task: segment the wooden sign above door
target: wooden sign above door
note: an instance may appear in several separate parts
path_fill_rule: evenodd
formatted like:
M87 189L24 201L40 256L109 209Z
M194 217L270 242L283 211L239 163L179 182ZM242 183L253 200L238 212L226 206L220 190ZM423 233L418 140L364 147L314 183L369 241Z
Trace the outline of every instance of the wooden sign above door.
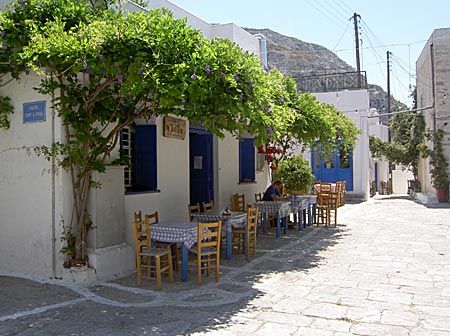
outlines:
M186 131L186 120L178 118L170 117L166 116L164 117L163 128L163 136L170 138L180 139L183 140L185 139Z

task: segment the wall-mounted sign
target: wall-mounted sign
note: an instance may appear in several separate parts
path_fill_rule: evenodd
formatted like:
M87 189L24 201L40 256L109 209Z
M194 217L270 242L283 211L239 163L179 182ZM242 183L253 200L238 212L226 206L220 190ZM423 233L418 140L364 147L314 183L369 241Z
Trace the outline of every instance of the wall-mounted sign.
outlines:
M177 118L170 117L166 116L164 119L163 136L171 138L179 139L184 140L186 132L186 120Z
M23 123L27 123L38 122L46 121L46 101L39 101L35 102L25 103L23 105Z
M203 162L203 157L201 156L194 156L194 169L198 170L202 170L203 169L202 160Z

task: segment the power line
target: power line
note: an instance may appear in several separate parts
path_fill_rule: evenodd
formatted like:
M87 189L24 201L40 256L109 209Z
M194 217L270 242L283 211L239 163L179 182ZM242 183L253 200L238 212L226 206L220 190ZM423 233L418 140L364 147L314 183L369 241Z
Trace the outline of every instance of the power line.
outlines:
M350 13L353 11L352 8L349 7L345 2L341 0L337 0L338 2L342 4L342 6L347 8ZM336 2L335 0L332 1Z
M386 81L386 78L384 70L381 68L381 64L384 64L385 62L384 56L380 55L377 49L372 48L368 48L371 49L373 51L375 58L378 62L380 72L382 75L384 80ZM367 40L370 46L373 46L371 38L368 35L369 34L364 34L367 35L367 39ZM362 27L362 32L365 33L365 26Z
M418 40L420 41L416 41L407 43L403 43L385 44L381 43L372 47L368 47L364 48L366 49L379 48L377 49L384 48L394 47L405 46L411 46L416 44L423 43L427 42L429 40ZM353 51L353 49L352 49L346 48L348 49L342 49L336 50L336 52L351 51ZM433 40L444 39L449 37L437 37Z
M317 7L312 3L308 0L305 0L306 4L307 3L315 9L320 13L325 16L332 21L337 25L344 29L345 29L345 25L340 21L342 20L335 15L335 14L319 3L319 6L323 8L326 11L332 15L330 16L327 14L322 10ZM331 18L334 17L335 19Z
M338 41L334 48L333 49L334 52L336 48L342 40L345 34L346 33L349 26L351 22L349 20L348 23L341 37Z
M341 13L340 10L342 10L342 7L338 6L337 7L337 8L327 0L322 0L325 2L333 9L334 9L336 13L340 15L345 19L347 19L348 15L344 9Z

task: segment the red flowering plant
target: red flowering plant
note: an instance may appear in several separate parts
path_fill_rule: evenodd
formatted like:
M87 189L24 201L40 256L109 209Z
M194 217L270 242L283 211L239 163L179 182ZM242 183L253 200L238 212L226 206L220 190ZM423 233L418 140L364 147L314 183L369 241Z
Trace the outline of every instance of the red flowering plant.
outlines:
M277 170L279 159L280 161L283 151L281 147L277 146L278 145L271 140L270 140L266 146L265 152L266 154L266 161L268 162L270 170L273 171Z

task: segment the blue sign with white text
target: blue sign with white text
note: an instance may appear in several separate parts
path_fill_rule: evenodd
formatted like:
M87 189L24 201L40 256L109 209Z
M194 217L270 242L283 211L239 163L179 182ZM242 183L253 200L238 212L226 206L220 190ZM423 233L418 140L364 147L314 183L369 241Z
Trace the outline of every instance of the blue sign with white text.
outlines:
M23 105L23 123L27 123L36 122L46 121L46 101L39 101L35 102L25 103Z

